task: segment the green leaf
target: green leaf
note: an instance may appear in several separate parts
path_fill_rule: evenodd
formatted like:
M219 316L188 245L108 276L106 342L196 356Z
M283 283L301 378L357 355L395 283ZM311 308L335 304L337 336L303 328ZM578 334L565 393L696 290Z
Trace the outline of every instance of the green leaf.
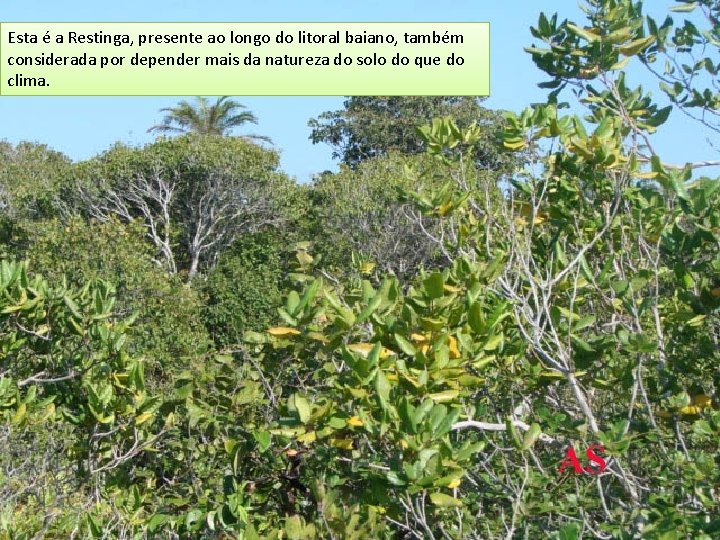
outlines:
M296 312L300 312L313 301L318 291L322 280L316 279L310 285L306 290L299 304L296 309Z
M396 342L402 351L406 354L410 356L414 356L416 354L416 350L412 343L402 336L396 333L394 336Z
M685 12L683 13L692 12L697 7L698 3L696 2L692 2L687 4L674 6L670 8L670 11L677 12Z
M482 332L483 328L483 321L481 309L479 302L473 302L468 310L468 323L473 331L477 333Z
M271 441L271 435L269 432L262 430L258 430L253 432L253 436L258 445L260 452L264 452L270 447Z
M311 408L309 403L307 399L296 393L291 396L289 401L293 404L289 404L289 408L294 408L298 415L300 422L304 424L309 420L311 413Z
M288 295L286 303L286 310L289 314L293 316L297 313L297 309L300 303L300 298L298 293L293 290Z
M626 56L634 56L648 47L656 40L655 36L646 36L648 37L641 38L634 40L627 44L618 48L619 51Z
M524 437L522 446L522 450L529 450L535 443L541 435L541 428L539 424L533 423L529 429L526 433Z
M514 447L518 449L522 449L522 444L517 430L511 418L508 417L506 420L506 430L509 436Z
M62 299L71 312L76 318L81 319L82 317L78 306L69 296L65 295Z
M383 300L382 295L378 292L372 299L363 311L359 314L357 318L357 322L363 322L374 313L381 304Z
M592 42L600 40L600 36L585 29L583 29L571 23L567 23L567 27L574 33L589 42Z
M430 398L426 398L414 411L412 420L415 425L417 425L422 422L427 414L432 410L434 406L434 402Z
M596 319L595 315L589 315L579 319L577 323L573 327L573 331L577 332L578 331L586 328L591 326L595 323Z
M459 499L442 493L437 492L435 493L431 493L429 497L433 505L440 507L461 507L462 503Z
M378 369L375 381L375 387L377 394L381 401L381 403L385 403L388 401L391 388L390 384L386 377L381 369Z
M559 540L577 540L579 532L578 524L574 523L567 523L559 530L559 534L558 536Z
M629 56L626 57L613 64L610 68L610 70L614 70L619 71L623 70L626 67L630 60Z
M435 271L428 277L423 281L423 285L426 293L430 299L434 299L441 298L444 294L444 280L443 276L441 272Z
M498 334L490 337L484 346L483 349L487 351L491 351L497 349L502 342L503 338L503 334Z
M452 429L452 425L457 421L461 413L461 409L457 407L453 407L444 417L442 420L433 431L434 436L438 437L442 437L446 434Z
M645 124L652 127L658 127L666 122L673 108L672 106L668 106L658 110L653 116L645 120L644 123Z

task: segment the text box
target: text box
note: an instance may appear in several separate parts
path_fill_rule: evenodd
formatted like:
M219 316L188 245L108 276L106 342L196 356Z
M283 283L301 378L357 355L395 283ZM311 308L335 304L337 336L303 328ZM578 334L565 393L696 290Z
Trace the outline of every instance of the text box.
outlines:
M224 23L0 23L0 95L145 96L168 95L460 95L480 96L489 94L489 24L472 22L392 23Z

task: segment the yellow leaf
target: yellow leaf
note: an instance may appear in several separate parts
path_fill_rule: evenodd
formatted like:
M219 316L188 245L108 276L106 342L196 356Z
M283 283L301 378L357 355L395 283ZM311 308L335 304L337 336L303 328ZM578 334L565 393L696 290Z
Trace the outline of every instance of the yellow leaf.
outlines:
M366 398L368 394L364 389L360 388L347 387L347 389L353 397L360 399Z
M437 215L438 215L442 217L448 214L449 211L453 208L453 204L449 201L441 205L436 211Z
M20 404L15 414L12 419L12 423L17 424L19 424L25 418L27 410L27 407L25 403L21 403L23 404Z
M462 502L460 500L442 493L431 493L430 498L431 502L436 506L443 507L458 507L462 506Z
M402 439L399 442L400 445L402 449L406 449L408 448L408 444L406 440Z
M347 424L353 426L358 427L363 425L363 423L359 416L353 416L347 420Z
M387 513L387 509L384 507L380 506L368 505L368 508L375 511L376 512L381 515L383 515Z
M455 479L449 483L447 487L451 489L454 489L460 486L461 482L461 478L457 478Z
M702 412L702 408L698 406L690 405L691 406L686 406L679 409L681 410L679 410L681 414L690 415L696 415L701 413Z
M308 332L307 336L313 340L321 342L325 344L328 343L328 339L321 333L317 332Z
M55 404L54 403L50 403L47 407L46 409L46 413L45 418L46 419L54 415L56 410Z
M423 334L414 333L410 335L410 337L411 341L420 343L429 341L429 336L427 336Z
M360 267L360 272L364 274L368 274L372 272L376 265L374 262L368 261L370 262L364 262Z
M345 450L349 450L353 449L353 439L330 439L331 446Z
M297 252L296 256L298 261L303 265L307 265L313 262L314 258L305 251L302 250Z
M347 345L347 349L351 351L361 355L367 357L374 348L375 344L369 343L356 343ZM397 354L393 351L382 346L379 357L382 359L386 358L391 355Z
M154 413L152 412L146 411L136 417L136 425L140 425L148 420L153 417Z
M449 355L451 359L455 359L460 358L461 355L459 350L457 341L454 336L450 336L448 345L449 351Z
M459 393L457 390L446 390L444 391L430 394L427 396L435 402L441 402L450 401L458 397Z
M700 394L693 397L693 404L698 407L704 409L711 407L712 403L712 398L704 394Z
M525 145L525 141L521 139L517 138L515 139L511 139L503 141L503 146L508 149L513 150L522 149Z
M294 335L298 335L301 333L297 329L289 327L272 327L266 331L271 335L275 337L288 337Z
M366 343L355 343L347 345L347 349L353 352L360 354L367 357L374 347L374 344Z
M387 377L388 381L392 381L394 382L398 381L398 375L394 373L390 373L386 374L386 379Z
M444 284L443 288L445 292L454 293L459 293L463 290L461 288L453 286L448 284Z
M35 332L39 335L42 336L49 332L50 331L50 327L48 325L44 324L37 328Z
M317 438L316 432L315 431L312 431L305 433L297 437L297 442L306 444L314 442Z

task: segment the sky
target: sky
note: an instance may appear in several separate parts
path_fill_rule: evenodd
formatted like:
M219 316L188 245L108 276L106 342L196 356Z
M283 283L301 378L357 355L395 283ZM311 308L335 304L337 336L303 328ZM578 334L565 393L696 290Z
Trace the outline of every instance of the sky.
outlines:
M341 22L490 22L490 76L491 96L483 103L485 107L519 111L531 103L543 101L547 93L536 86L545 79L522 48L534 42L528 28L535 24L541 9L577 21L583 20L576 0L554 0L547 2L532 0L455 0L442 2L435 0L252 0L129 0L106 2L95 0L1 0L0 5L0 22ZM161 108L175 105L182 98L175 96L151 97L20 97L0 96L0 138L16 143L24 140L43 143L66 154L74 160L86 159L105 150L118 141L134 145L147 144L155 138L146 129L162 120ZM259 124L244 131L270 136L280 154L282 169L300 182L306 182L319 172L338 169L329 146L310 143L308 121L325 111L341 109L345 97L277 97L235 96L236 100L249 108L259 119ZM683 163L720 157L707 141L708 133L676 112L654 141L656 150L668 163ZM654 81L641 72L631 82L637 81L658 94ZM661 13L663 8L673 3L668 0L650 0L645 4Z

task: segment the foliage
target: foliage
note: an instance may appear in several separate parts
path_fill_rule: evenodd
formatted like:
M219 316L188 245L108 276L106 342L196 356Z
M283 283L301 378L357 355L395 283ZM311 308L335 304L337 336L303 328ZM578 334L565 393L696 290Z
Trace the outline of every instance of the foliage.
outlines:
M720 181L697 173L713 161L675 165L655 153L650 136L677 110L699 115L701 127L717 113L717 103L702 73L712 74L717 33L716 9L712 1L676 2L676 10L704 13L709 30L670 17L661 26L643 14L641 1L591 0L583 24L541 14L529 52L548 77L549 101L506 116L491 155L514 167L483 172L482 144L490 143L481 125L440 116L415 132L427 156L379 151L371 160L364 149L347 155L352 166L298 189L277 171L277 154L234 139L188 136L135 149L119 147L77 168L84 211L102 220L23 218L28 247L10 244L5 249L29 258L49 279L28 273L24 263L0 262L0 416L0 536L10 538L56 537L179 538L451 538L717 538L720 531L720 398ZM196 259L205 274L183 285L169 262L192 275L192 241L221 191L239 216L283 218L287 228L261 230L222 218L222 236ZM650 67L665 55L703 57L671 73L682 85L669 109L631 81L630 62ZM328 117L340 144L366 144L344 136L345 116ZM570 87L586 114L567 114L562 98ZM262 212L255 213L245 186L257 185ZM582 459L577 468L558 469L570 449ZM155 360L163 370L157 387L144 374ZM206 348L201 320L219 348ZM601 454L595 466L585 460L589 448ZM393 258L405 260L407 272L393 270ZM348 102L381 106L378 98Z
M112 311L115 300L114 291L105 281L88 282L80 289L50 284L40 277L30 278L24 264L2 260L0 264L0 322L4 330L0 339L2 358L0 362L0 410L3 418L2 489L0 502L4 518L0 530L14 538L31 530L46 531L51 528L59 534L77 534L83 525L77 518L101 503L99 487L124 484L123 475L117 474L131 460L153 444L158 434L152 427L159 401L145 390L142 361L129 356L124 348L131 319L116 318Z
M188 135L178 138L161 140L141 148L130 148L120 145L80 166L77 189L82 193L87 213L103 221L114 215L128 222L139 218L146 228L148 237L155 245L169 272L186 271L189 280L201 269L212 267L223 250L241 234L258 231L292 218L289 204L294 194L294 184L283 174L277 171L279 157L276 153L238 139L225 139L209 136Z
M423 231L420 225L432 229L432 220L415 215L413 205L404 200L403 191L428 189L441 178L442 171L433 160L423 156L409 157L395 153L362 162L354 170L343 165L337 174L326 174L316 180L311 191L313 218L316 228L313 237L317 239L314 249L323 255L325 265L331 268L346 269L352 267L351 255L354 251L383 272L392 272L401 277L412 276L420 265L431 265L441 257L437 246ZM406 169L413 166L423 171L415 181L406 174Z
M190 360L207 349L209 342L203 319L200 314L203 304L198 293L184 286L178 276L168 276L153 259L153 247L143 240L144 230L139 223L123 224L114 218L104 223L91 222L75 217L63 223L59 221L36 222L29 234L30 246L25 254L33 268L46 268L45 275L52 280L66 280L70 285L78 287L90 281L100 279L113 283L117 294L116 312L125 316L135 313L135 322L128 332L134 339L127 345L132 354L145 357L149 385L168 386L170 374L179 367L186 367Z
M57 199L58 192L67 180L71 171L71 162L66 156L59 152L52 150L45 145L27 142L22 142L15 146L3 141L0 145L0 210L14 218L36 219L42 217L52 217L58 214Z
M203 319L217 346L223 347L240 343L246 330L261 330L271 326L277 319L276 309L281 297L280 287L284 280L283 249L279 239L276 235L266 233L243 236L225 253L221 256L217 264L208 274L202 286L205 297L205 305L203 311Z
M505 170L511 164L509 158L496 151L495 136L503 121L498 113L481 107L477 98L469 97L434 96L354 96L347 99L342 110L324 112L316 119L310 120L309 125L313 129L310 138L314 144L322 142L330 145L333 149L333 156L354 169L362 161L394 152L410 155L423 153L426 149L423 139L417 135L417 126L430 122L433 118L451 116L455 118L459 126L464 128L475 122L481 126L483 135L475 144L474 148L478 166L495 171Z
M184 100L174 107L162 108L161 112L167 113L162 122L149 128L147 132L172 133L195 133L205 135L228 136L233 129L244 125L248 123L257 124L257 118L251 111L239 111L246 107L227 96L221 96L211 105L205 97L197 97L195 104ZM248 140L259 140L270 142L269 137L254 135L245 135L241 137Z
M62 192L71 176L72 164L66 156L41 144L22 142L15 146L4 141L0 143L0 255L9 256L15 251L26 248L28 223L34 220L54 217L63 212Z

